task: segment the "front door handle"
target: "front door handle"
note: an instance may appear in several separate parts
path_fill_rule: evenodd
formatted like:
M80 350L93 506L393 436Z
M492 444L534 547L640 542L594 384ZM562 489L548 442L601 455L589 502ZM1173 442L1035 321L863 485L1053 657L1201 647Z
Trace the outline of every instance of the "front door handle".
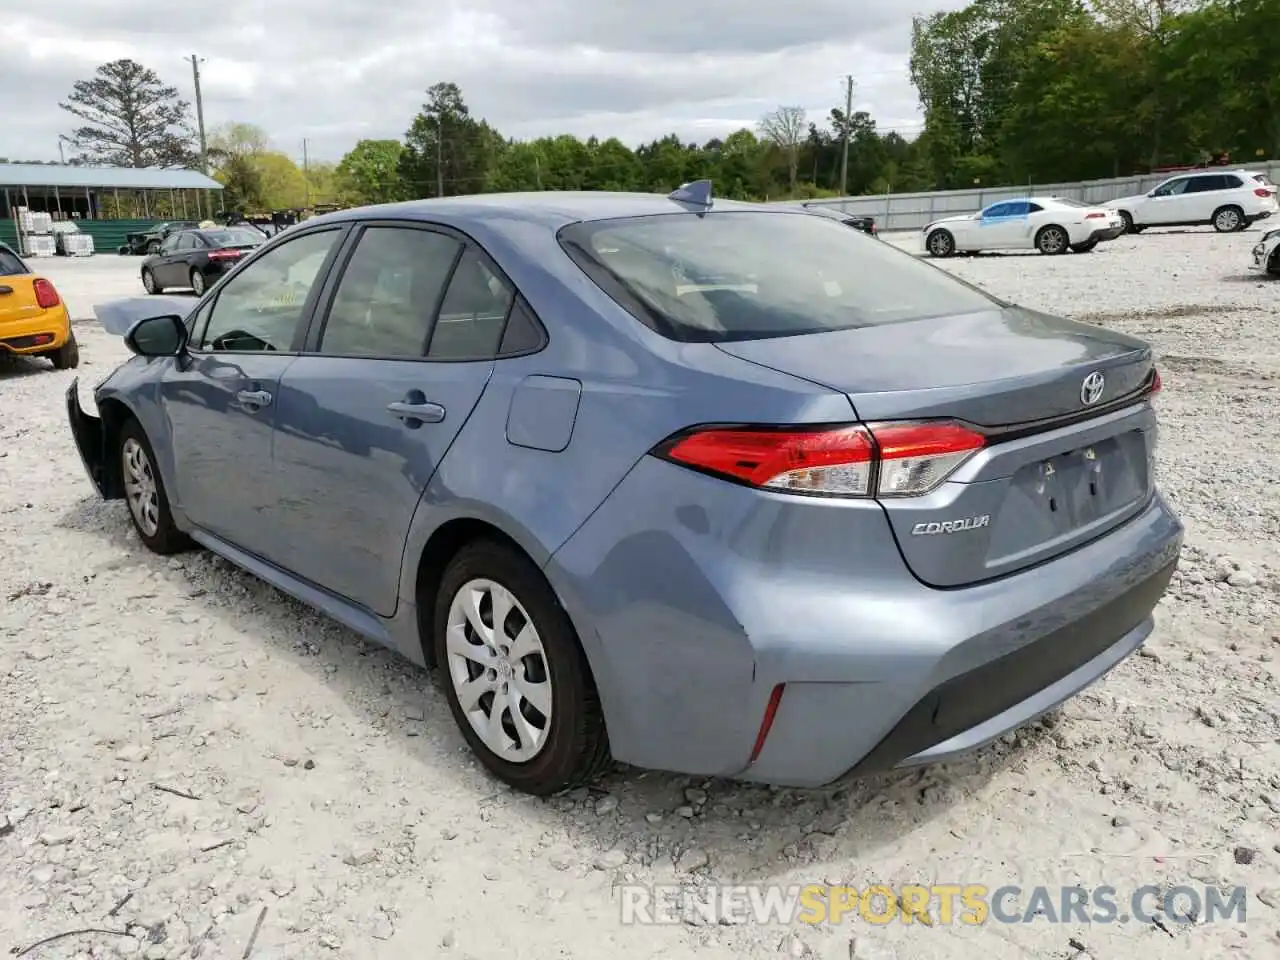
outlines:
M407 426L416 427L424 423L441 423L445 418L446 411L442 405L432 402L423 400L419 401L405 401L388 404L387 409L392 415L402 420Z
M5 285L0 285L0 295L8 295L14 292L12 287Z
M254 407L264 407L269 405L272 401L272 394L266 391L259 390L255 391L243 390L236 393L236 398L242 405Z

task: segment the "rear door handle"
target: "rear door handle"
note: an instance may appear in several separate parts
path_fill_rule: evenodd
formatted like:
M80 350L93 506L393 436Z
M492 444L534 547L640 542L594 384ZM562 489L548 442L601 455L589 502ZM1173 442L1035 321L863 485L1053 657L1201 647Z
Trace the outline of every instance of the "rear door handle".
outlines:
M242 390L236 394L236 398L243 406L264 407L269 405L272 401L272 394L266 391L259 390L257 391Z
M440 423L445 419L446 409L440 404L427 401L409 402L405 401L388 404L387 410L409 426L416 426L422 423Z
M5 285L0 285L0 295L8 295L14 292L12 287Z

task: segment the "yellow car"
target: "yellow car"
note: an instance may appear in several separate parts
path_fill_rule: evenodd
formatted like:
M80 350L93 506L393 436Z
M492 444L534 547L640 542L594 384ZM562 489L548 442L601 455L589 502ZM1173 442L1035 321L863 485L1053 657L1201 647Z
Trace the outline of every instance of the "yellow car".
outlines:
M32 272L18 255L5 244L0 243L0 354L35 356L47 356L58 370L76 368L79 362L78 346L71 327L70 313L54 285L47 279Z

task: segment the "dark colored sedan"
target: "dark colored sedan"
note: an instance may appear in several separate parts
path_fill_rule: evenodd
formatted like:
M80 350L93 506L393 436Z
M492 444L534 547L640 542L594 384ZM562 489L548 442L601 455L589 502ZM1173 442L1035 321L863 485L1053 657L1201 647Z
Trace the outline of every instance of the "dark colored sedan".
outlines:
M265 242L266 238L261 232L247 227L218 228L185 230L168 235L159 253L148 257L141 268L141 280L148 293L157 294L174 287L191 288L197 296L202 296L207 288L249 253Z
M861 232L874 236L878 236L876 221L873 216L867 215L851 214L838 209L816 205L805 204L804 208L810 213L836 220Z

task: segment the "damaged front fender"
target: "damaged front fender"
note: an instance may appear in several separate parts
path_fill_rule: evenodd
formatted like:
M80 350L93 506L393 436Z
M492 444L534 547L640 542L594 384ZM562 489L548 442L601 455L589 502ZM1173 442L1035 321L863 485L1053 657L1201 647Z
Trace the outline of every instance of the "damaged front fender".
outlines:
M113 499L119 496L113 489L106 472L106 432L103 420L84 411L79 398L78 377L72 381L65 394L69 425L84 467L98 494L105 499Z

